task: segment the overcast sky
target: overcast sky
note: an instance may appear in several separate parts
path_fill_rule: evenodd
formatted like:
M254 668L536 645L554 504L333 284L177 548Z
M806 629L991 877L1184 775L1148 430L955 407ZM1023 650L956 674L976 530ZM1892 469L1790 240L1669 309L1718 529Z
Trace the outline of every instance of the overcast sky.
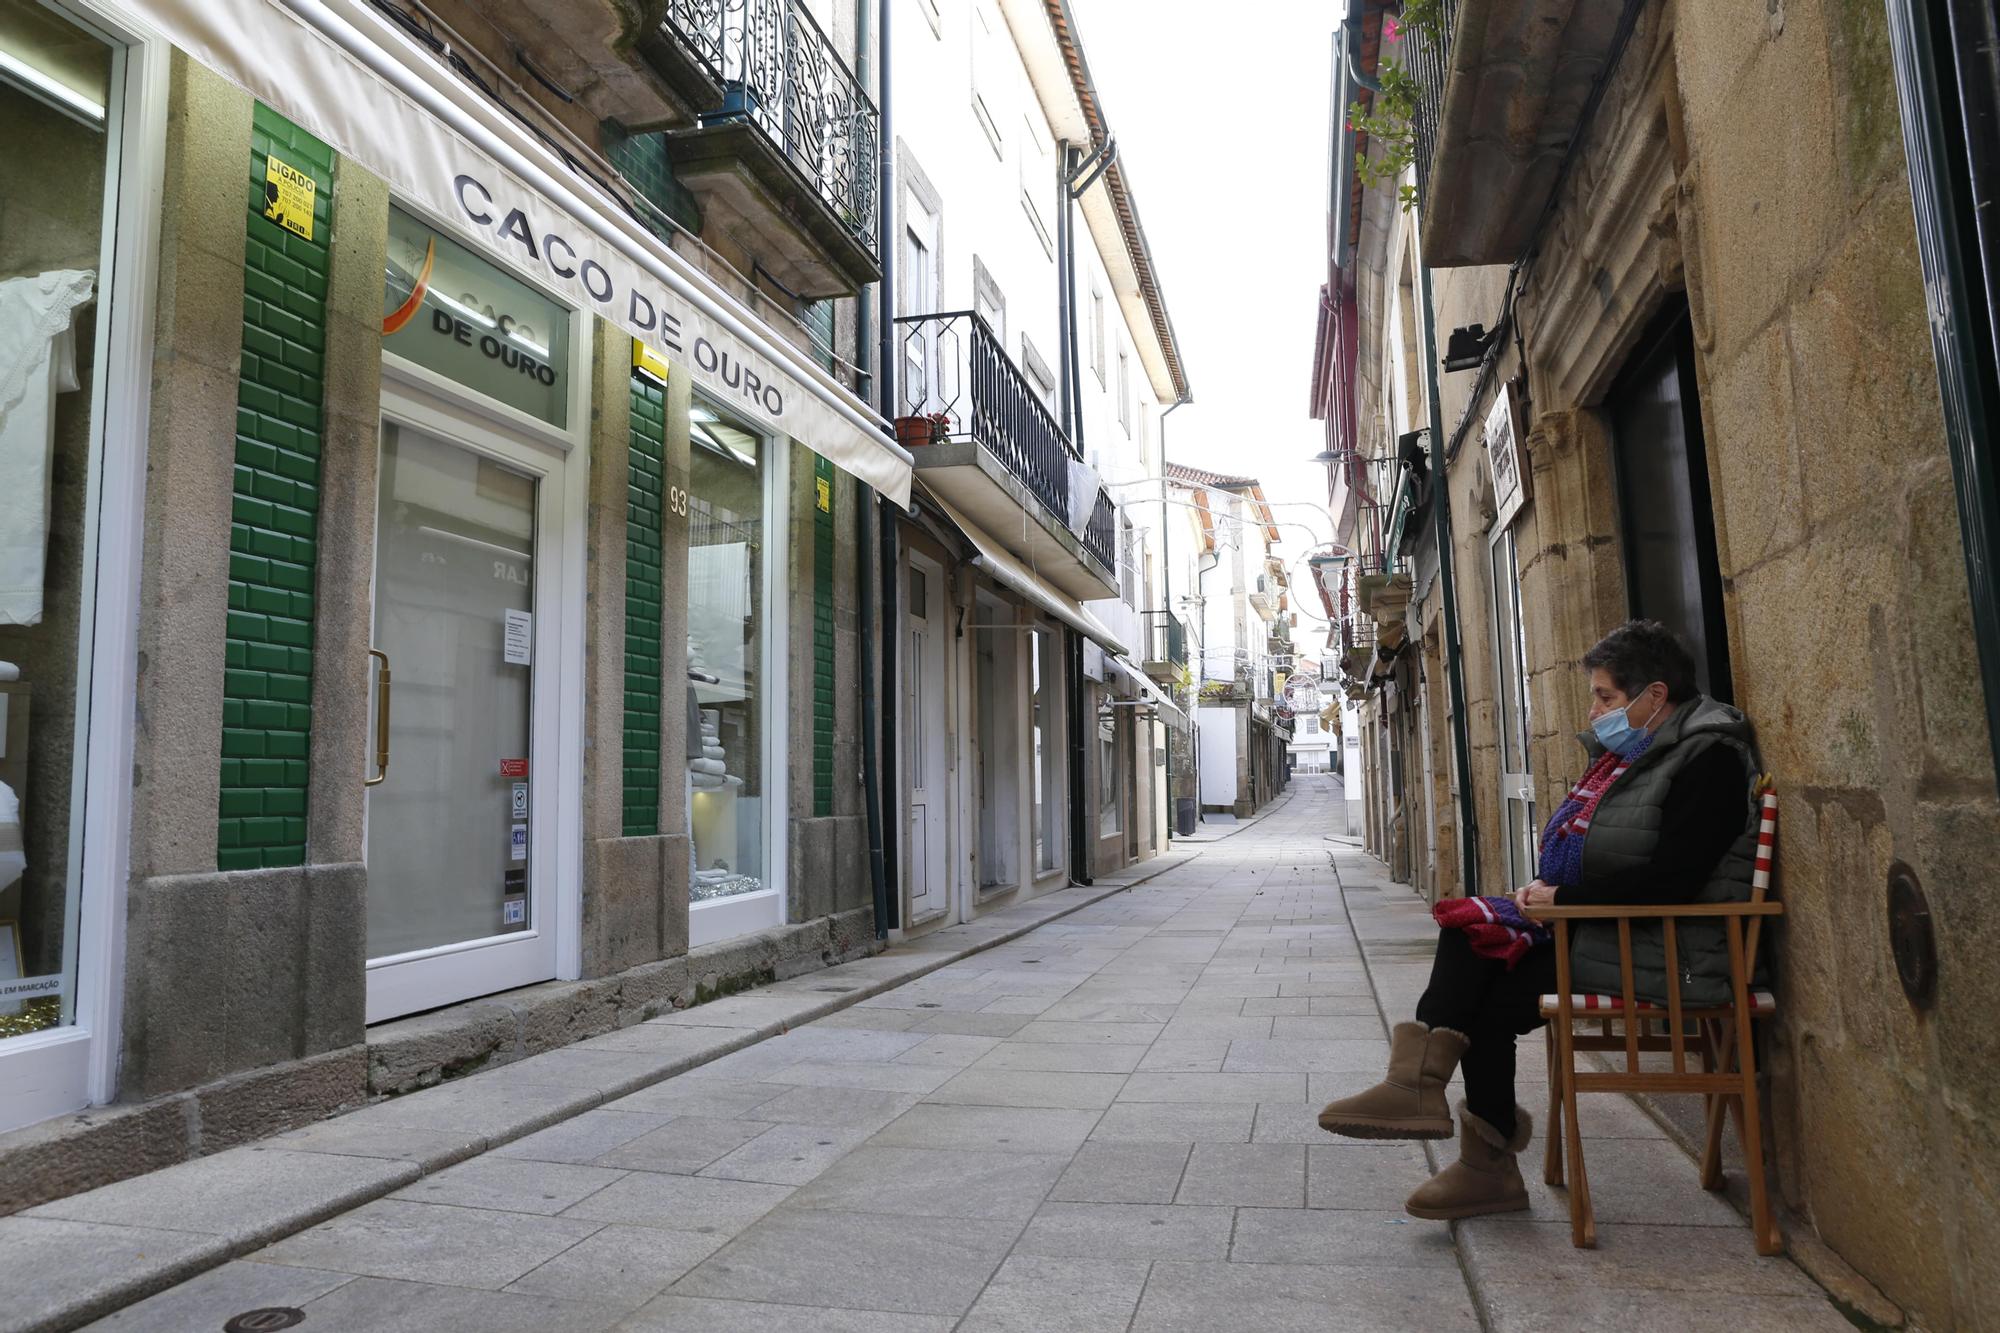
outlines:
M1323 427L1308 416L1317 297L1325 273L1326 153L1334 7L1321 0L1203 0L1070 0L1086 54L1140 212L1181 350L1194 401L1167 420L1167 459L1220 472L1256 475L1271 501L1313 501L1318 510L1277 505L1279 522L1306 522L1322 540L1329 536L1323 467L1306 461L1323 446ZM1322 613L1302 566L1294 566L1295 606L1303 600L1301 650L1318 653ZM1301 529L1280 527L1286 557L1295 561L1312 542Z

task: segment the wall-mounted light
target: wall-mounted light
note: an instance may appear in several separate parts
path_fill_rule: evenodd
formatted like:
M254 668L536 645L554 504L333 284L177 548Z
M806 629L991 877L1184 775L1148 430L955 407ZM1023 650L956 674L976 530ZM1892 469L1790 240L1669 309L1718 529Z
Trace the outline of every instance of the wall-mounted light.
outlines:
M1448 337L1442 368L1448 373L1477 369L1495 340L1497 331L1489 332L1483 324L1474 324L1452 330Z

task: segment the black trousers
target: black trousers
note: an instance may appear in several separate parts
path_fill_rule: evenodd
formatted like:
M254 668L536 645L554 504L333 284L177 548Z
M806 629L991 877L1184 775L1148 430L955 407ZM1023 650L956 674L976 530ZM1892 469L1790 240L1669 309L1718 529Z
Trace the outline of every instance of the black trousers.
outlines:
M1544 1025L1539 1015L1539 996L1556 990L1556 959L1553 941L1534 946L1510 971L1504 961L1475 953L1464 930L1446 929L1440 932L1429 986L1417 1005L1416 1019L1432 1027L1450 1028L1465 1034L1471 1042L1460 1063L1468 1109L1503 1134L1511 1134L1515 1126L1515 1039Z

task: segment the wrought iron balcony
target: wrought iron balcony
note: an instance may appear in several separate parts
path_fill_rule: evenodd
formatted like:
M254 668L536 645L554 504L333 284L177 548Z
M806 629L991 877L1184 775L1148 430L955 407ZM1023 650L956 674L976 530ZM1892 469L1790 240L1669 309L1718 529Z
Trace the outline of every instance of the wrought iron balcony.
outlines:
M897 422L899 441L912 450L927 484L979 521L1053 583L1084 602L1120 596L1116 506L1101 485L1084 494L1076 484L1083 475L1076 452L1053 413L1005 351L1003 342L976 312L960 311L902 317ZM1039 520L1025 529L1019 520L1023 506Z
M1086 550L1110 568L1117 569L1116 506L1106 491L1100 488L1097 492L1091 513L1083 534L1083 543Z
M1154 610L1140 613L1145 624L1143 640L1143 660L1147 670L1158 676L1187 665L1186 627L1179 617L1167 610Z
M733 125L754 126L793 173L811 188L840 230L867 258L865 281L879 275L876 197L880 146L878 109L801 0L668 0L660 32L722 89L722 104L700 116L705 131ZM695 146L704 137L697 131L673 137L696 169L706 166Z

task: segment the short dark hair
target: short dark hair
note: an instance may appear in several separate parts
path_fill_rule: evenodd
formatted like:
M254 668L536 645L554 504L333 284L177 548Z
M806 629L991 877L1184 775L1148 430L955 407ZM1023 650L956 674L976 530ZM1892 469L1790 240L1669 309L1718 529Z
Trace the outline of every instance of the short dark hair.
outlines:
M1697 693L1694 660L1681 638L1661 623L1650 620L1630 620L1612 630L1586 653L1582 662L1586 670L1603 668L1620 691L1630 696L1656 681L1665 683L1670 701L1678 703Z

